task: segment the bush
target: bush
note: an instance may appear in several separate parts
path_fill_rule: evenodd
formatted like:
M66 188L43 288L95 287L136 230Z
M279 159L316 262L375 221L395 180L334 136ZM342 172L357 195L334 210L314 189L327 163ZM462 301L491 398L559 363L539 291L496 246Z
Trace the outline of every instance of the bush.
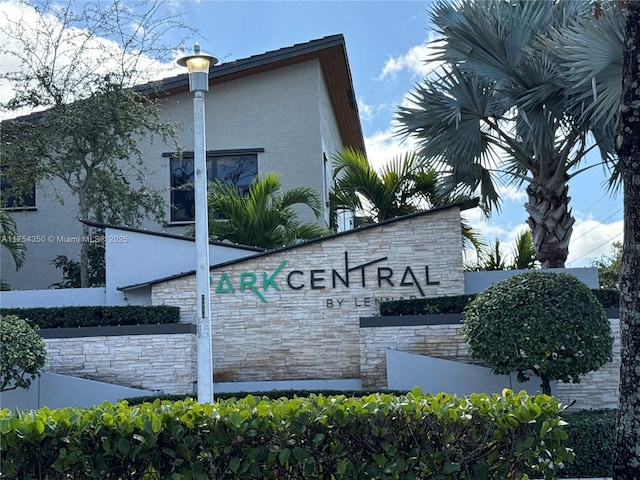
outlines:
M216 401L244 398L250 395L259 398L276 400L285 398L290 399L298 397L325 396L339 396L359 398L380 393L399 396L405 394L405 391L389 390L382 392L379 390L350 390L346 391L330 390L300 390L288 389L286 390L276 390L245 392L222 392L214 394ZM160 394L144 396L132 397L119 400L125 401L130 405L135 405L145 403L152 403L157 400L164 401L183 401L191 397L191 395L181 394Z
M409 315L442 314L449 313L461 313L465 306L477 295L462 295L417 299L390 301L392 302L384 302L380 304L380 316Z
M609 410L588 410L562 413L563 419L569 424L566 428L569 438L565 444L574 451L575 459L573 463L568 465L562 476L576 478L613 477L613 448L614 444L616 411L609 408Z
M493 285L466 306L464 313L463 330L469 346L469 355L485 361L497 375L517 372L519 381L526 381L530 375L537 375L542 381L542 391L550 394L550 381L557 380L577 383L582 375L597 369L611 359L613 340L610 323L601 305L587 286L571 274L533 271L511 277Z
M134 325L179 323L179 307L165 306L80 306L78 307L29 308L6 308L0 309L0 314L5 315L14 314L26 319L32 327L37 325L41 328L61 328L103 326Z
M400 300L380 303L380 316L413 315L439 314L450 313L462 313L467 304L475 298L478 294L470 294L466 295L461 295L438 297L416 299ZM600 289L591 289L591 291L604 308L619 308L619 290Z
M45 367L46 355L44 341L25 320L13 315L0 316L0 392L20 388L27 389L35 378L40 377L40 371Z
M147 403L131 407L124 402L113 405L106 403L90 409L19 411L0 410L0 468L5 478L59 478L61 472L69 479L134 479L178 478L201 479L220 478L239 479L324 478L347 479L375 478L510 479L528 478L522 474L529 466L536 477L552 478L564 462L570 460L572 453L562 445L566 438L558 402L553 397L506 391L501 395L474 394L464 399L444 394L424 395L416 388L412 393L401 396L378 394L357 399L340 396L270 400L252 397L202 405L192 401Z
M620 293L618 290L606 289L592 289L592 292L604 308L619 308L620 300Z

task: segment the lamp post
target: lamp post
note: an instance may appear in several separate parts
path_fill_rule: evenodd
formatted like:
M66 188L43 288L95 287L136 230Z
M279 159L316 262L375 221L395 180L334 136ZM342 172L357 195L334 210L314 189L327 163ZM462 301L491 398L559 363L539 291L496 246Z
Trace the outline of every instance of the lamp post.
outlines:
M208 89L209 65L215 65L218 61L214 56L202 53L196 42L193 54L184 56L177 60L178 65L187 67L189 74L189 83L190 91L194 92L194 171L196 274L196 313L197 335L197 398L199 403L213 402L213 367L211 321L210 278L207 197L206 144L205 129L205 111L204 94Z

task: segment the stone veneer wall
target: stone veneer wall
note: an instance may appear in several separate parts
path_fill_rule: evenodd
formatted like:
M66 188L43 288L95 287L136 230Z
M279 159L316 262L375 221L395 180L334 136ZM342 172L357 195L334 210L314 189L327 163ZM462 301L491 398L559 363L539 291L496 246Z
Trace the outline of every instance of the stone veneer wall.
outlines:
M410 216L330 236L323 239L228 263L212 269L212 328L215 382L243 381L329 379L361 378L360 328L359 318L378 314L376 299L406 298L425 296L431 297L464 293L459 209L455 207ZM194 322L195 276L191 275L156 283L152 288L152 304L174 305L181 307L181 322ZM348 268L349 285L332 284L332 270L346 279ZM393 286L376 280L379 267L383 276L392 273ZM254 278L256 292L246 286ZM264 279L274 278L265 290ZM291 274L291 286L286 280ZM425 266L429 273L428 283Z
M360 340L362 383L363 388L387 388L386 350L391 349L414 354L425 355L443 359L471 362L467 355L468 347L463 338L461 331L461 324L455 325L431 325L365 328L360 329Z
M619 378L621 358L620 333L620 323L618 318L610 319L614 340L612 360L596 371L583 376L579 384L565 383L558 383L555 396L563 403L567 404L575 399L575 409L586 409L617 408L619 392Z
M361 359L363 388L386 388L387 382L385 361L387 348L405 352L468 363L476 363L468 355L468 346L464 340L460 324L442 324L434 325L397 326L361 328ZM565 406L575 400L574 409L587 409L616 408L618 399L620 356L620 342L619 319L610 319L614 341L612 360L599 369L584 376L578 384L557 382L555 395Z
M170 334L132 335L49 338L44 338L47 354L47 370L53 373L63 374L135 388L160 391L170 394L193 394L196 375L196 335L191 332L181 334Z

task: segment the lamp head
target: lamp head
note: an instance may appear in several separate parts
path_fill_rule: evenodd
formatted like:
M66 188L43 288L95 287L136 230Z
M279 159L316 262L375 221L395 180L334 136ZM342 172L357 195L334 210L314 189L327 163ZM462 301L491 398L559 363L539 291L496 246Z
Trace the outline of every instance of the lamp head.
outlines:
M209 66L218 63L218 59L212 55L201 53L199 43L194 43L194 53L190 55L186 55L177 59L177 64L184 67L187 67L189 75L190 91L208 91L208 82Z

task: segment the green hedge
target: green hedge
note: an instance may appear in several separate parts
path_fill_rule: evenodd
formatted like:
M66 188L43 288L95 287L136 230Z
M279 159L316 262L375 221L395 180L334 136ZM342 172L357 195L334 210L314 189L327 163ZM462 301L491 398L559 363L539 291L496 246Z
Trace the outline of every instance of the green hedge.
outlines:
M474 293L469 295L462 295L403 300L384 302L380 304L380 314L383 316L408 315L442 314L449 313L461 313L466 305L476 297Z
M132 407L125 402L113 405L108 403L89 409L18 411L0 410L0 455L3 478L38 479L60 478L62 472L67 479L284 479L505 479L528 478L522 474L527 468L538 478L553 478L561 463L571 459L571 452L562 445L567 437L557 401L551 397L506 391L501 395L472 395L463 399L444 394L424 395L417 389L407 395L397 396L378 394L356 399L339 396L268 400L253 397L203 405L190 401L146 403Z
M0 308L0 315L15 315L26 320L32 327L36 326L41 329L48 328L58 328L102 326L133 325L179 323L179 307L165 306L78 306L74 307L34 308Z
M566 443L575 453L575 461L568 466L563 476L576 478L613 477L613 449L615 434L615 426L616 410L612 409L588 410L563 413L562 417L568 423L567 430L569 437Z
M598 300L604 308L619 308L620 298L620 293L618 290L608 289L592 289L592 291Z
M462 313L467 304L476 297L476 293L475 294L461 295L417 299L401 300L380 303L380 316L413 315L440 314L451 313ZM619 291L615 290L592 289L592 291L604 308L619 308Z
M380 389L372 390L300 390L288 389L286 390L272 390L245 392L221 392L214 395L216 401L244 398L250 395L259 398L276 400L283 398L307 397L316 396L339 396L359 398L375 394L402 395L407 391L391 390L387 390L381 391ZM145 403L152 403L157 400L164 401L183 401L191 397L185 394L158 394L152 395L123 398L118 401L125 401L130 405L135 405Z

